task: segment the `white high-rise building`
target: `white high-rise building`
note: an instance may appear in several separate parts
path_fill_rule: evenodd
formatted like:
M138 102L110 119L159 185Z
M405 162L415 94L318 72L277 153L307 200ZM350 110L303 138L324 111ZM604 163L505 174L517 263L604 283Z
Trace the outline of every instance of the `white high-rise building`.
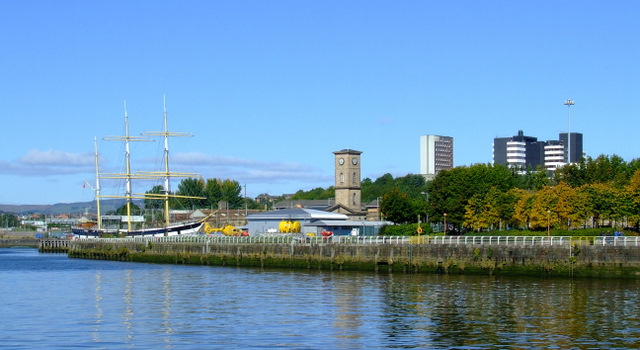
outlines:
M432 180L440 170L451 169L453 168L453 138L448 136L430 135L422 135L420 138L420 173L428 180Z
M526 143L523 141L510 141L506 143L507 147L506 146L507 166L512 167L521 168L525 166L526 162Z
M567 164L578 162L584 157L583 148L583 135L580 133L571 133L571 153L569 162L569 153L567 149L569 144L569 134L565 133L560 133L558 140L538 141L537 137L525 136L522 130L519 130L517 135L510 137L494 138L493 151L493 163L502 165L517 169L523 172L530 170L535 170L541 167L549 171L554 171L562 167Z
M547 143L544 147L544 165L547 170L555 171L560 168L566 164L566 158L565 147L562 141L547 141Z

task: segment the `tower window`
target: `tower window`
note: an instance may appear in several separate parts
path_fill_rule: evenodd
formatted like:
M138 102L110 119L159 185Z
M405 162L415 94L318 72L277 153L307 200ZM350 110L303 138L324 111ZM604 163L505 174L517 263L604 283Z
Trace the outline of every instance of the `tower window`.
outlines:
M344 183L344 175L342 172L340 175L340 183Z

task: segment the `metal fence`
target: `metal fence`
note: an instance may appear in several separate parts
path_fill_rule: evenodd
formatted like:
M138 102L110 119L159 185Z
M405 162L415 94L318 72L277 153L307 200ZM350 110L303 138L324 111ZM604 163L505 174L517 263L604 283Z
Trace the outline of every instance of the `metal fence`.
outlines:
M640 247L640 237L634 236L601 236L587 237L553 236L549 237L545 236L414 236L410 237L404 236L348 236L314 237L289 235L267 236L220 236L198 235L196 236L145 237L115 238L93 238L83 239L83 241L102 242L138 242L142 243L153 242L180 243L202 243L225 244L358 244L366 245L375 244L389 244L393 245L412 244L474 245L502 245L525 246L541 245L564 246L583 245L606 246L631 246Z
M411 238L412 243L421 244L435 244L468 245L480 244L493 245L518 245L523 246L542 245L567 246L572 245L621 246L640 246L640 237L636 236L585 236L583 237L571 236L475 236L415 236Z
M322 243L334 243L338 244L342 243L359 244L408 244L412 243L410 237L395 236L344 236L322 237L294 236L285 234L276 236L275 235L267 236L219 236L215 235L209 236L200 235L194 236L147 237L104 238L92 238L80 239L83 241L90 242L138 242L142 243L151 242L178 243L203 243L240 244L254 244L261 243L284 244L311 243L319 244Z

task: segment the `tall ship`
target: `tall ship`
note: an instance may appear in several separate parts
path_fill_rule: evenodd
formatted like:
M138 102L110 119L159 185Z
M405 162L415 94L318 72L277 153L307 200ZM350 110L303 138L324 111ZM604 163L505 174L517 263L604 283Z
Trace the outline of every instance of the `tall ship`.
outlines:
M207 216L197 220L184 221L177 223L171 223L169 203L171 198L205 199L200 197L172 195L170 188L170 179L174 177L198 177L198 174L192 173L171 172L169 166L169 137L192 137L190 133L174 132L169 132L167 112L165 98L164 109L164 131L145 132L138 136L132 136L129 132L129 121L125 102L124 114L125 136L107 136L102 139L109 141L120 141L124 142L125 173L100 173L99 158L97 147L97 139L94 137L94 149L96 178L95 187L90 185L95 192L97 217L95 221L82 222L71 230L77 238L104 237L102 236L117 237L125 236L130 237L158 237L197 234L206 222ZM163 171L139 171L132 174L130 158L130 142L149 142L154 140L149 137L160 137L164 140ZM133 199L146 200L156 200L163 201L164 223L156 227L140 227L140 219L132 214ZM119 198L125 200L126 215L121 216L101 216L100 202L102 198ZM132 187L133 180L163 180L162 193L132 193ZM116 196L112 195L101 195L100 179L124 180L125 186L125 194ZM126 229L120 222L114 227L104 228L104 221L107 217L112 219L116 217L122 222L126 222Z

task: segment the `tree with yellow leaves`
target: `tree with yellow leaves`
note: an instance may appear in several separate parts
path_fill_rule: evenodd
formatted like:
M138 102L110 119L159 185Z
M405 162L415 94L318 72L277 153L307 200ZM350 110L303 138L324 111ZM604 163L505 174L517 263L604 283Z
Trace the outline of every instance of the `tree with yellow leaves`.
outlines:
M633 175L626 189L626 193L628 202L628 219L632 226L636 227L640 226L640 170L637 170Z
M571 187L565 183L561 183L554 187L557 196L557 200L555 209L558 221L558 227L567 229L579 227L585 225L586 221L589 217L590 207L587 194L578 190L578 189Z
M535 197L534 192L526 190L516 188L509 191L515 199L515 206L513 214L513 220L517 223L519 227L530 228L530 217L532 204Z
M529 215L529 220L530 228L535 230L546 229L550 220L551 226L555 226L558 220L557 213L555 209L557 204L558 198L557 194L553 186L545 186L533 195Z

